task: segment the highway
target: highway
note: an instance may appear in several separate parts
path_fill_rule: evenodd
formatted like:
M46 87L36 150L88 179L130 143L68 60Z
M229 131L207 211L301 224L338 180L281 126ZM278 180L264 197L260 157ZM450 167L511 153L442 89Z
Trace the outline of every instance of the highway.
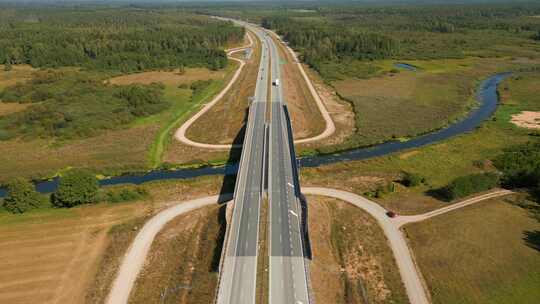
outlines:
M273 84L271 90L271 113L269 149L269 181L268 190L270 211L269 260L269 274L270 278L269 295L269 303L292 303L296 304L305 303L310 303L304 256L303 239L303 233L301 227L302 212L300 204L300 187L297 176L297 170L291 124L286 107L281 85ZM272 80L281 79L280 58L277 48L273 40L269 36L267 41L270 51Z
M235 187L233 212L226 239L225 252L223 257L217 296L217 304L250 304L255 303L257 270L258 240L260 210L263 188L265 138L265 124L268 84L268 70L269 60L267 43L262 31L243 23L242 25L250 27L262 41L262 52L254 98L249 110L239 169Z

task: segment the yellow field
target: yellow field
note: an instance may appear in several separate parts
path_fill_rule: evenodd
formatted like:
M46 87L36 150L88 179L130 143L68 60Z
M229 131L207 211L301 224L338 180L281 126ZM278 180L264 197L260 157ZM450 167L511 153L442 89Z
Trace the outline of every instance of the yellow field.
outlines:
M27 303L85 303L86 294L94 284L100 262L109 243L109 229L115 225L155 213L169 203L217 193L221 185L222 179L215 177L184 181L155 183L144 185L151 194L152 198L142 202L112 204L104 203L69 209L39 209L23 215L13 215L2 212L0 218L0 303L20 304ZM121 258L127 246L114 257L115 261ZM109 285L111 281L105 281L104 284ZM130 239L125 243L129 245Z
M120 85L141 84L162 83L166 85L172 85L189 84L197 80L220 79L225 76L225 71L214 71L204 68L188 68L182 73L177 70L169 71L151 71L120 76L112 78L108 81L112 84Z

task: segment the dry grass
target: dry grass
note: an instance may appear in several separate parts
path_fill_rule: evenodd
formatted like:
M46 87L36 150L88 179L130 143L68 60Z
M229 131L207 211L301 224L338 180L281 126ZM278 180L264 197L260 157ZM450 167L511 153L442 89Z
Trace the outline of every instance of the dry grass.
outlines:
M71 209L39 209L23 215L13 215L0 212L0 254L2 258L0 264L0 303L21 304L26 303L99 303L103 301L107 293L120 261L136 232L132 227L141 227L145 217L158 211L171 203L217 193L221 186L223 179L218 177L208 177L184 181L151 183L143 185L150 193L151 197L145 201L116 204L105 204L89 205Z
M301 153L315 149L320 149L324 152L324 147L343 143L345 140L355 132L355 117L352 106L349 102L343 100L338 96L333 88L324 83L324 82L317 73L304 64L304 69L312 82L334 123L336 129L334 134L327 138L317 142L301 144L296 150Z
M0 116L9 114L25 110L27 107L31 105L32 104L26 103L28 104L12 103L5 103L0 101Z
M33 72L37 70L28 65L13 65L11 71L4 71L4 66L0 64L0 90L2 90L6 87L16 84L18 82L23 82L30 79Z
M139 126L128 129L110 131L98 136L87 139L54 144L45 140L34 140L28 141L17 139L6 141L0 141L0 182L12 177L21 176L37 178L54 175L58 171L68 167L87 167L106 172L116 172L122 170L146 169L147 152L158 130L156 125L150 126Z
M205 68L188 68L182 73L177 69L170 71L153 71L124 75L112 78L108 82L112 84L118 85L141 84L162 83L166 85L172 85L177 86L183 84L189 84L196 80L220 79L225 76L225 71L212 71Z
M498 71L507 70L515 64L509 60L501 59L490 59L469 58L458 60L440 60L407 62L421 68L414 72L403 72L396 74L387 74L368 79L351 79L333 82L333 85L339 94L352 102L356 115L356 132L351 140L356 145L364 146L392 139L406 138L444 127L449 123L464 116L475 103L474 97L478 80Z
M310 269L315 299L316 303L408 303L406 295L392 254L382 231L374 219L364 212L339 200L310 196L308 200L309 208L309 226L312 249L314 254Z
M176 218L165 226L155 239L145 265L137 281L130 297L129 303L209 303L213 300L217 282L217 266L219 262L225 227L223 215L225 207L213 206L191 212Z
M298 68L294 59L281 42L276 39L273 39L278 47L278 51L282 60L281 65L284 97L287 103L291 116L293 130L295 138L299 139L318 135L325 129L325 122L309 90L305 81Z
M253 40L255 44L254 51L244 67L242 72L234 84L223 98L217 103L207 112L198 119L186 132L186 136L199 142L215 144L229 144L238 139L243 139L245 121L249 104L249 97L253 97L257 78L261 52L259 40L254 37ZM243 52L234 54L237 57L243 57Z
M538 251L538 236L536 240L537 249L526 241L527 234L540 231L540 223L529 215L527 210L510 203L517 198L507 198L494 199L473 205L460 210L436 217L426 221L406 226L406 231L418 263L430 289L433 303L501 303L536 303L540 297L540 272L540 255Z

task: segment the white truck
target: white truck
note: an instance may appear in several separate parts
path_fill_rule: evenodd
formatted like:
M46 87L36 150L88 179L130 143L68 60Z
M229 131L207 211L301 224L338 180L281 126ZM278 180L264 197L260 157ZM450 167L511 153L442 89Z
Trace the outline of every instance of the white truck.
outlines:
M275 79L273 83L272 84L277 87L279 86L279 79Z

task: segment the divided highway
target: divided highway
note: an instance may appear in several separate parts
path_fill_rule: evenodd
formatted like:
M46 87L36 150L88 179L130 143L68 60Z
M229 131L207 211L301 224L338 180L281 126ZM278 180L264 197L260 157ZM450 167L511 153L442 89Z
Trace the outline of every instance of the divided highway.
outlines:
M269 63L268 48L262 31L243 23L242 25L250 27L262 41L262 54L257 79L255 94L252 104L250 105L238 175L234 195L234 206L232 218L228 230L220 275L217 303L222 304L255 304L257 268L258 242L260 207L263 190L265 135L265 124L268 84L268 68Z
M291 124L279 82L280 77L280 59L276 45L268 33L257 27L244 23L236 22L251 29L262 41L262 53L254 99L249 110L243 147L234 196L233 214L228 230L224 247L217 297L217 304L254 304L256 300L258 242L261 200L264 192L264 181L268 180L269 216L270 227L268 239L269 243L269 304L279 303L304 304L310 303L308 288L307 272L304 255L302 220L302 210L300 204L300 194ZM271 118L268 129L266 122L267 104L271 105ZM270 82L269 73L272 77L271 102L268 103L268 86Z

